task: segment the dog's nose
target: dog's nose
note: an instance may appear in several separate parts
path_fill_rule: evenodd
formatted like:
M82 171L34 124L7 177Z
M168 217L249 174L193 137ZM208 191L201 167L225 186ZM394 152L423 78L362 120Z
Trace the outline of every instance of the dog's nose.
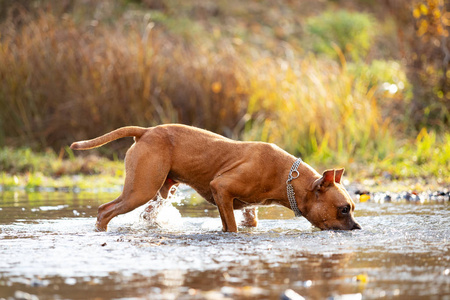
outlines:
M355 222L351 230L359 229L363 229L362 228L359 224Z

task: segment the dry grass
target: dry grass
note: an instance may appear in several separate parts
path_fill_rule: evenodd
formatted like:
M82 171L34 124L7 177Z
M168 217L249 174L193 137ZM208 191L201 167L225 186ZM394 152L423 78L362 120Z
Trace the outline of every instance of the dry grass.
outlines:
M24 14L19 27L12 22L3 26L0 42L0 103L1 131L6 135L2 137L7 144L61 147L76 139L92 137L117 127L132 124L146 126L170 122L181 122L203 127L230 136L236 136L243 128L241 120L245 113L247 96L240 87L241 69L237 59L224 50L219 53L206 53L188 46L152 27L152 22L141 34L134 24L110 26L95 24L84 26L75 23L71 17L58 18L51 14L41 12L36 19Z
M257 66L253 74L258 80L252 82L252 90L249 105L249 111L253 114L254 124L247 133L247 137L254 139L260 139L276 143L282 146L290 152L309 157L317 162L328 163L335 163L337 159L347 162L358 156L362 159L372 159L368 155L384 156L383 150L392 139L388 128L390 120L382 119L376 96L376 87L369 87L367 83L356 78L347 70L343 60L343 66L329 61L321 61L310 55L309 59L296 62L289 62L278 63L268 60Z

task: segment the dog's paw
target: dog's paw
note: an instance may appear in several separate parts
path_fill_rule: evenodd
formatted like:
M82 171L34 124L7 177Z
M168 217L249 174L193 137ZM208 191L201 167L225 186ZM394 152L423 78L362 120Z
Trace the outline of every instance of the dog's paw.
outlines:
M98 232L106 232L107 230L107 226L103 226L105 227L101 226L97 221L95 228L95 231Z
M253 208L247 208L242 210L242 213L244 218L241 222L240 224L241 226L250 227L257 227L258 223L258 219L257 212L258 212L256 207L251 207Z
M257 227L258 223L258 220L256 219L252 219L254 220L242 220L240 224L241 226L248 227Z

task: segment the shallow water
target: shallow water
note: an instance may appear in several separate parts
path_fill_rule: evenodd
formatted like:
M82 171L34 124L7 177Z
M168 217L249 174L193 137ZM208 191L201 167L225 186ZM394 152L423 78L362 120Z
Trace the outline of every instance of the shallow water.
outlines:
M187 190L174 203L162 206L156 221L151 224L142 218L140 209L112 220L106 234L93 231L98 206L113 199L115 194L83 196L72 194L34 194L3 193L0 199L0 298L21 299L112 299L129 298L164 299L279 299L286 289L291 289L307 299L337 299L343 295L349 295L350 299L450 299L450 202L410 203L358 203L355 216L364 229L350 232L316 230L304 219L295 219L289 210L279 207L261 208L259 228L251 229L241 227L239 233L222 233L220 220L215 206L191 197Z

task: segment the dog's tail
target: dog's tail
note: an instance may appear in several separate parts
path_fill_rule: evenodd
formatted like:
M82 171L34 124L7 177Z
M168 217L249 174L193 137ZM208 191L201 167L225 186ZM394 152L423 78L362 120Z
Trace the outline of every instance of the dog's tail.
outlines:
M105 144L120 138L133 136L134 137L139 138L149 129L135 126L126 126L128 127L123 127L115 130L96 138L89 140L75 142L71 144L70 148L74 150L85 150L99 147Z

